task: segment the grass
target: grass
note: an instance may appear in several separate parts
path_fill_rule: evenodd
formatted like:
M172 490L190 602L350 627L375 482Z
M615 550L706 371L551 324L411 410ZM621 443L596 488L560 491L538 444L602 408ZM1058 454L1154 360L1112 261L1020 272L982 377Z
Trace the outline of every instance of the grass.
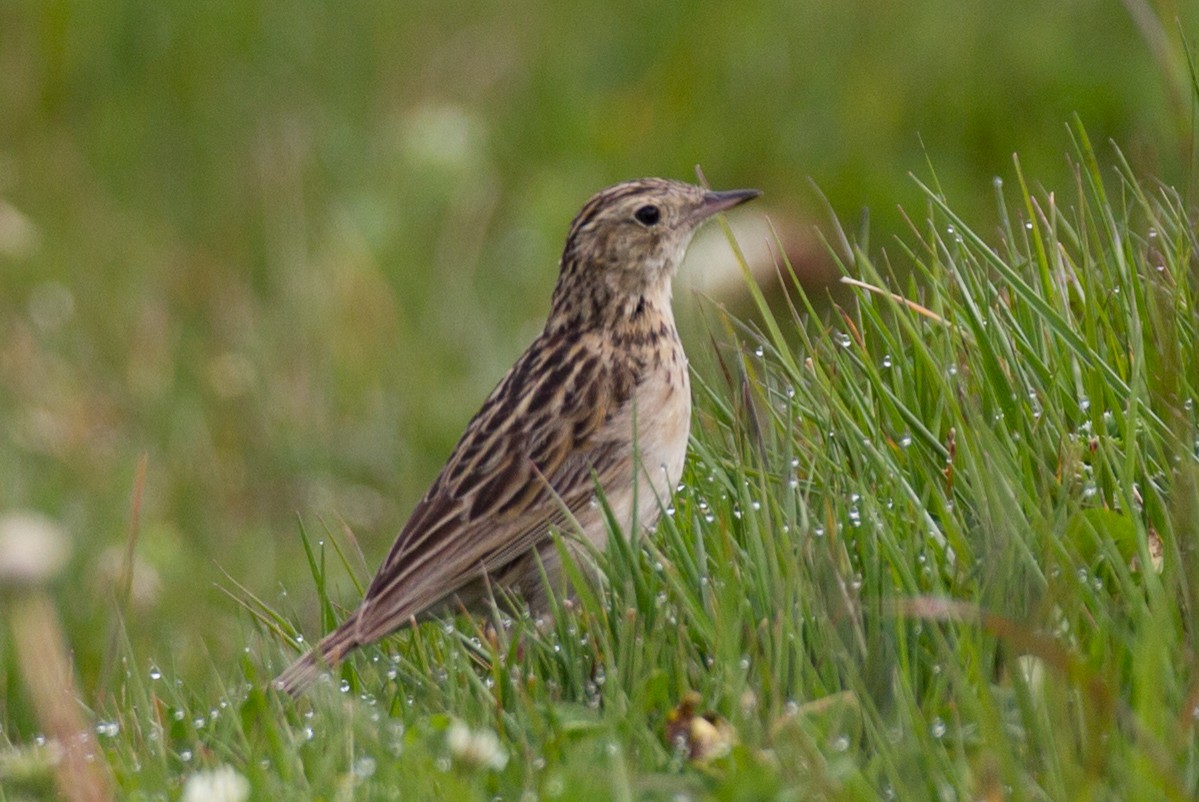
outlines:
M196 688L239 655L231 603L219 587L226 573L315 630L318 595L294 586L308 565L293 524L299 513L313 533L352 526L370 563L378 561L480 400L541 325L568 216L593 192L611 182L649 173L687 179L698 160L718 187L752 186L767 193L746 214L771 215L802 277L829 263L809 233L824 213L805 179L813 175L838 217L855 221L869 208L870 254L905 231L900 205L922 218L920 187L906 177L934 153L940 189L990 240L998 217L988 183L1018 150L1024 167L1048 187L1069 187L1064 118L1077 110L1097 141L1119 141L1135 170L1187 191L1195 147L1186 78L1176 69L1199 20L1199 4L1165 0L1127 0L1102 6L1044 0L998 8L943 0L903 7L861 2L759 0L739 7L737 20L698 0L660 9L627 0L582 8L532 0L519 9L452 0L315 9L296 0L20 2L0 4L0 459L0 512L36 509L71 536L72 562L53 592L85 695L110 693L111 618L140 460L146 461L126 635L144 673L153 659ZM29 738L35 730L12 666L0 660L0 726ZM707 350L703 329L683 331L696 360ZM680 287L679 320L689 324L698 304Z
M238 663L212 665L218 695L198 695L163 665L149 672L126 643L112 694L91 714L100 755L123 799L172 799L195 773L228 765L248 779L255 798L872 799L1192 799L1199 790L1199 684L1194 637L1199 625L1199 320L1199 250L1193 202L1135 173L1118 155L1104 168L1081 126L1075 126L1074 185L1057 192L1035 190L1016 164L1015 181L995 187L999 229L974 230L931 178L922 184L924 209L887 253L869 254L835 229L830 244L855 292L852 304L819 312L796 284L791 311L779 315L759 296L760 327L708 310L713 347L690 349L699 363L694 434L685 481L653 536L630 545L616 532L603 559L605 582L562 604L553 622L456 619L406 632L362 652L298 703L262 691L265 683L296 651L291 606L233 590L245 604ZM331 526L302 532L327 628L366 576L351 540ZM0 801L48 795L51 760L46 749L0 734ZM315 592L292 586L290 598Z

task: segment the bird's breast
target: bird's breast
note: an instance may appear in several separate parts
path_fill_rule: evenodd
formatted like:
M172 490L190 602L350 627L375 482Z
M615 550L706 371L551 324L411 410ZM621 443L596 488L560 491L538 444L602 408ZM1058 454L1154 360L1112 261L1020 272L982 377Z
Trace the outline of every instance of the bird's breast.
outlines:
M691 415L691 397L686 357L676 335L656 344L634 395L634 435L640 462L636 518L643 527L653 526L663 506L667 506L682 475L688 441Z
M687 360L671 319L664 316L646 316L639 330L625 331L607 337L606 375L614 403L595 441L615 448L616 459L608 471L601 471L606 500L619 526L630 536L655 524L664 508L668 507L683 470L690 428L691 402ZM601 548L607 535L602 517L596 514L594 521L580 521L590 540Z

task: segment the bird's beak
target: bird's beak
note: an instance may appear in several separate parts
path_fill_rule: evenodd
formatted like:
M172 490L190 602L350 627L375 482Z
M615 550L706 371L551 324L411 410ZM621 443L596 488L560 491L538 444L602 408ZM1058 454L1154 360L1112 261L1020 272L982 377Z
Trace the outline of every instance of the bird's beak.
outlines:
M761 195L761 191L754 189L741 189L718 192L706 192L700 205L695 209L694 218L697 222L746 202Z

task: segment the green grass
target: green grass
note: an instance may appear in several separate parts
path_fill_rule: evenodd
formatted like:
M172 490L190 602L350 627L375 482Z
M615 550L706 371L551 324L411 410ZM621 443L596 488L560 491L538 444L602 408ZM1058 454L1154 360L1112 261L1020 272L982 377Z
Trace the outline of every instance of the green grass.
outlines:
M746 215L769 213L795 254L797 274L818 272L822 249L804 236L824 215L809 176L856 233L868 208L871 253L904 233L900 204L922 218L920 189L906 177L932 154L940 184L959 212L989 234L998 218L987 184L1018 150L1029 173L1051 188L1069 186L1064 119L1078 111L1097 142L1119 141L1136 170L1185 190L1198 172L1182 50L1199 29L1199 4L1182 0L994 3L757 0L739 5L736 18L701 0L659 8L628 0L582 6L527 0L513 6L437 0L316 7L298 0L17 0L0 5L0 511L34 509L61 523L73 540L70 578L54 588L84 690L103 692L114 570L125 543L137 464L148 457L129 638L145 670L152 655L195 685L207 677L207 662L236 659L224 573L276 604L281 580L290 584L298 618L313 627L319 613L313 596L293 587L307 565L292 522L300 514L314 532L352 526L370 563L378 562L478 403L541 325L568 219L590 194L611 182L648 174L687 179L701 162L716 187L755 186L766 193ZM8 705L18 686L0 660L0 723L28 734L31 720ZM683 332L696 360L706 351L703 329ZM691 293L678 292L680 321L694 317Z
M1199 3L1177 2L971 4L761 0L728 12L694 0L661 9L628 0L577 7L531 0L501 8L454 0L316 8L290 0L16 2L0 4L0 512L44 512L71 538L72 562L50 589L86 705L127 794L175 798L184 775L223 762L253 777L256 795L299 786L301 758L315 787L349 793L346 768L373 756L377 787L446 758L444 711L500 732L511 758L502 771L471 775L479 787L582 790L629 776L634 792L790 786L809 796L836 787L895 788L921 798L947 774L986 791L1024 770L1060 796L1126 784L1122 771L1194 788L1184 718L1196 698L1186 637L1195 631L1187 522L1198 518L1185 456L1194 425L1193 248L1185 221L1196 219L1194 80L1182 67L1193 53ZM574 612L576 633L509 633L537 680L495 706L483 681L493 648L424 630L420 645L394 640L408 742L404 766L387 759L394 734L330 691L307 720L243 698L287 659L280 639L328 629L382 554L480 400L540 324L569 214L599 186L645 173L687 178L698 160L716 185L764 188L752 214L769 213L808 276L802 232L824 213L806 178L820 186L860 253L825 226L846 274L926 304L951 326L862 288L841 287L847 321L814 289L815 316L769 297L776 315L742 327L682 289L676 301L699 386L694 466L651 555L621 555L608 596ZM37 739L45 733L18 667L8 592L0 587L0 798L52 795ZM731 764L694 768L671 750L664 721L691 688L736 728L741 745ZM1096 143L1120 142L1130 164L1098 144L1107 197L1097 191L1088 147L1063 160L1069 113L1078 112ZM366 652L345 675L353 690L393 702L382 652ZM1151 530L1164 546L1161 577L1129 572ZM1020 688L1013 653L1037 655L1040 696ZM995 253L989 255L936 200L941 195ZM1112 731L1111 757L1079 733ZM259 622L227 594L261 600ZM1018 150L1030 192L1006 163ZM609 762L606 740L616 739L625 767ZM980 609L913 601L940 595ZM989 186L997 171L1007 179L1000 204ZM647 622L615 615L631 604Z
M309 526L303 536L317 590L288 582L288 601L246 599L239 662L210 667L217 695L195 693L165 664L153 677L128 645L111 695L91 714L100 748L124 799L169 799L192 772L228 764L249 779L255 798L872 799L1192 799L1199 791L1199 678L1194 637L1199 628L1199 250L1193 201L1134 173L1119 156L1098 158L1080 125L1075 127L1074 185L1034 192L1017 165L1016 180L995 187L998 229L973 229L931 178L923 183L924 209L884 254L867 253L834 230L831 248L855 284L853 303L818 313L796 284L791 313L776 315L761 297L761 330L707 309L715 347L690 349L700 367L693 441L684 483L653 537L630 545L615 533L603 562L606 581L562 606L552 622L459 620L425 625L358 653L329 681L294 704L261 688L294 653L291 599L319 594L327 628L367 573L337 527ZM693 761L671 718L691 693L734 733L726 753ZM38 798L50 776L35 751L0 732L0 800ZM505 760L469 752L458 723L495 735Z

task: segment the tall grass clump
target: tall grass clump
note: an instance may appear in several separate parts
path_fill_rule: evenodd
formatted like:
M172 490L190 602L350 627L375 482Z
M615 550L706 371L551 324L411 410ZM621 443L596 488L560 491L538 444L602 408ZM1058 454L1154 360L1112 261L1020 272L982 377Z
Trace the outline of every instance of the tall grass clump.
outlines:
M1192 209L1170 188L1137 181L1125 163L1105 175L1079 126L1074 188L1067 194L1032 192L1017 164L1014 190L995 182L1003 226L995 233L972 230L933 185L923 185L929 208L892 263L840 242L843 270L858 293L854 307L837 309L827 324L777 318L761 303L765 334L748 329L725 388L709 388L694 491L732 512L718 517L719 538L697 525L729 574L719 577L740 609L741 645L766 723L789 719L789 736L770 739L775 755L792 754L811 787L871 789L900 798L1193 798L1198 784L1194 736L1199 698L1194 652L1199 532L1199 359L1196 349L1199 248ZM786 711L838 693L854 710L832 725Z
M255 798L399 798L1192 799L1199 790L1199 683L1194 636L1199 629L1199 320L1195 306L1199 261L1194 207L1168 187L1138 179L1117 154L1115 169L1101 167L1083 130L1077 127L1074 185L1061 193L1034 189L1021 173L994 188L1002 222L997 231L973 230L932 182L923 185L927 206L896 245L873 255L836 232L830 243L853 290L852 302L826 311L794 285L793 305L780 315L752 285L760 314L753 324L710 313L717 334L697 375L694 435L687 473L652 537L630 543L614 530L598 584L585 582L544 621L496 616L427 624L363 651L297 703L263 690L298 638L291 610L247 597L242 664L213 668L227 689L217 702L198 698L161 668L146 672L134 655L96 718L96 738L125 798L172 799L189 782L227 765L246 778ZM326 629L354 602L361 575L343 537L328 532L304 538ZM0 758L0 789L33 787L41 754L8 746Z

